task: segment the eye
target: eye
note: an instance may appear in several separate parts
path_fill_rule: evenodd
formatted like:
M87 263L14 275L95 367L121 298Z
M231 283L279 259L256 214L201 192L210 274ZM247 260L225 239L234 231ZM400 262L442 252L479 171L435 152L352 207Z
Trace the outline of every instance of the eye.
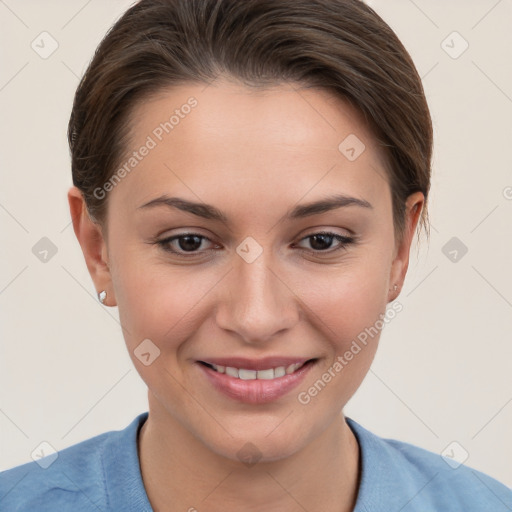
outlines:
M318 253L324 252L331 253L342 249L346 249L347 246L355 242L354 237L350 237L330 232L318 232L307 236L302 239L301 242L305 240L310 240L310 244L313 250L309 252ZM338 242L338 246L333 249L329 249L334 239Z
M180 255L188 256L188 254L193 255L203 252L210 252L204 250L200 251L197 249L201 248L202 242L209 239L205 236L194 233L184 233L164 239L155 242L166 251Z
M192 257L199 254L212 251L208 249L201 249L204 241L213 242L205 236L195 233L183 233L161 240L156 240L154 243L161 247L164 251L186 257ZM342 249L346 249L347 246L355 242L355 238L342 235L330 232L317 232L309 235L301 239L301 242L309 239L312 249L302 248L308 252L319 253L332 253ZM333 249L331 247L334 240L338 242L338 246ZM220 247L216 244L216 248Z

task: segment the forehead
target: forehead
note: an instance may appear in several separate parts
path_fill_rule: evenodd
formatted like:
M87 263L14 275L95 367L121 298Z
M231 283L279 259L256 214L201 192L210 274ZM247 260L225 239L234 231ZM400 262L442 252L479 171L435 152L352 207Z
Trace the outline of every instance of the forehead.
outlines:
M220 201L231 189L238 195L247 193L254 197L261 193L282 195L286 191L293 203L313 188L332 191L333 186L343 192L376 197L387 184L381 153L358 111L349 104L328 91L317 89L301 89L298 85L287 83L264 89L256 89L224 81L211 84L185 84L161 91L156 95L136 105L131 114L131 139L124 163L128 162L130 155L145 146L150 148L143 157L139 157L123 182L113 190L112 195L122 196L125 203L137 205L158 194L172 192L176 188L200 198L217 197ZM345 150L353 148L359 156L353 160L354 151L344 154Z

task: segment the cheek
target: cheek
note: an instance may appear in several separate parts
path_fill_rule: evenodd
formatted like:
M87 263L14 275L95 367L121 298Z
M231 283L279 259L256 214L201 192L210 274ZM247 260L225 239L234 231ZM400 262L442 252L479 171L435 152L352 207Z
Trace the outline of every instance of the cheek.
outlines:
M141 272L137 266L125 261L123 266L118 267L121 278L116 285L116 297L126 345L135 368L152 393L160 397L160 401L167 403L172 398L168 405L174 409L177 415L181 407L189 407L186 394L179 383L184 381L183 369L179 362L182 350L204 320L201 316L201 299L212 285L200 279L190 279L177 272L172 272L164 266L148 266L146 271ZM144 358L143 354L150 353Z
M194 331L202 320L201 315L205 314L202 300L220 279L210 271L201 271L196 267L177 267L173 269L171 265L160 262L150 261L142 255L137 256L136 251L132 251L131 256L119 259L116 263L116 271L114 277L116 298L119 309L119 314L127 345L132 350L143 340L147 338L154 341L161 349L171 353L177 350L181 342L193 335Z
M315 324L316 338L320 332L324 342L328 344L327 356L320 374L309 380L301 389L306 393L303 403L311 399L313 407L320 407L322 403L337 403L339 410L343 407L358 388L368 371L377 349L387 305L387 282L386 277L389 270L377 257L367 257L336 271L332 270L325 274L302 284L304 301L310 311L308 321ZM317 394L323 396L318 400L314 398ZM319 376L325 384L318 382Z
M317 326L325 333L325 337L331 341L336 351L344 350L345 346L362 331L376 322L381 314L385 313L387 302L387 275L390 269L374 258L359 258L338 269L330 269L322 275L316 274L313 279L303 278L298 294L311 311L310 319L317 318Z

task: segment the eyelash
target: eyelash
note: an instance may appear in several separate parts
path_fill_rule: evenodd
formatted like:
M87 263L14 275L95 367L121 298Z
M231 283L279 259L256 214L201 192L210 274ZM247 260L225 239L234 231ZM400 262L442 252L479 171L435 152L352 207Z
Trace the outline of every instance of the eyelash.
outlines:
M334 249L320 250L311 250L300 248L300 250L307 252L311 252L316 255L321 254L331 254L346 248L351 244L356 243L356 238L342 235L326 231L321 231L319 232L313 233L302 238L299 242L320 235L324 235L332 237L340 243L340 245ZM178 255L187 258L197 256L201 251L180 252L170 248L170 243L181 238L190 237L194 236L204 240L210 240L205 236L195 233L183 233L161 240L156 240L154 243L161 247L164 251ZM209 251L202 251L204 252L211 252Z

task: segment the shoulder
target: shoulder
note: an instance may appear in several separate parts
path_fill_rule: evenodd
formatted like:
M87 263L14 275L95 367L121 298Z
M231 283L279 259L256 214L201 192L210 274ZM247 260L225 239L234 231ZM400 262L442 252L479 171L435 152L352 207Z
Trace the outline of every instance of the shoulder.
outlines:
M360 491L361 504L369 510L380 509L376 504L385 502L387 507L394 507L405 512L432 510L478 512L489 510L496 512L506 512L512 510L512 489L489 476L466 465L457 463L453 458L445 457L417 446L393 439L382 438L367 430L350 418L346 418L349 425L358 439L361 451L362 468Z
M76 512L95 510L109 510L112 496L112 468L116 463L125 448L127 453L126 461L132 469L120 471L129 476L131 470L134 480L138 474L138 461L136 449L136 434L139 424L145 420L147 412L138 416L129 426L122 430L107 432L31 462L0 472L0 510L5 511L36 511L41 512L59 510L63 511L72 510Z
M32 462L24 464L0 473L0 510L55 510L57 506L60 510L65 510L72 505L78 510L86 510L85 501L88 497L92 502L96 502L100 510L107 508L104 475L101 456L104 446L115 433L109 432L92 438Z

